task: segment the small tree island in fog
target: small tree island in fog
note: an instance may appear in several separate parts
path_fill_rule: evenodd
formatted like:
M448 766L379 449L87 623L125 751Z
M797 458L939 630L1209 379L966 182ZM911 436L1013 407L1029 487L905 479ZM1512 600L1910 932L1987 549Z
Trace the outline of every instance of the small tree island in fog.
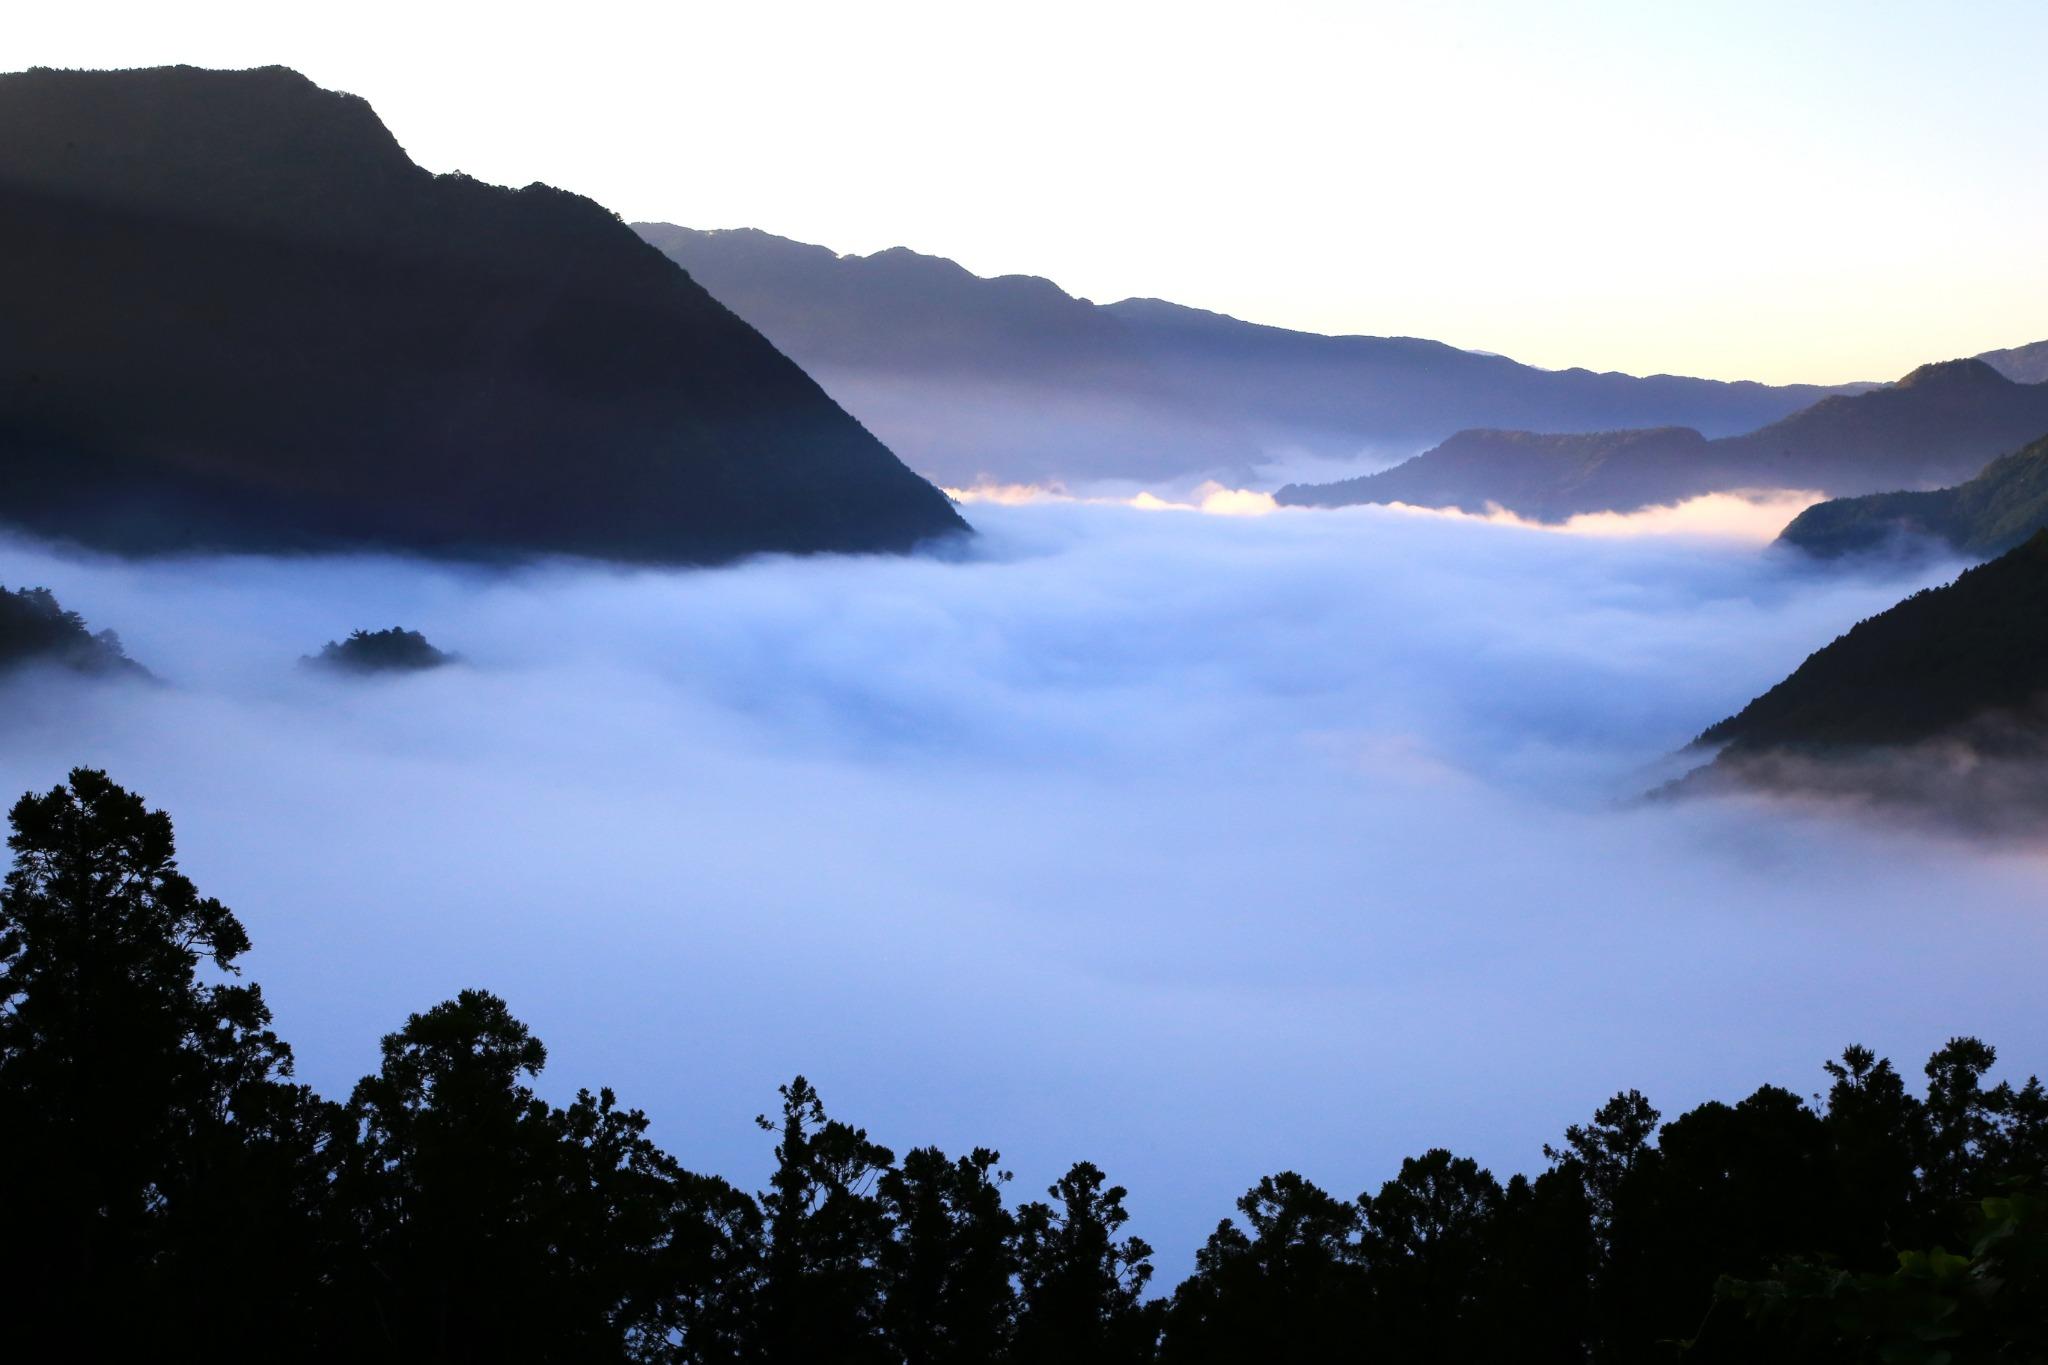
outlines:
M424 671L457 662L459 656L437 649L419 632L395 626L378 631L356 630L343 641L329 641L318 654L302 658L302 664L326 670L359 674Z

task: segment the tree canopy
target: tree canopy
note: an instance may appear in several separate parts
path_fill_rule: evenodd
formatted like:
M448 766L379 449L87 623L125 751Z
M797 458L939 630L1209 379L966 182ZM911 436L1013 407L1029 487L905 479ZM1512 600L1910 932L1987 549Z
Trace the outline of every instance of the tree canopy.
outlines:
M1194 1271L1168 1293L1154 1292L1153 1248L1131 1232L1130 1193L1089 1161L1076 1162L1037 1199L1012 1205L997 1151L892 1150L831 1112L810 1080L795 1076L759 1123L774 1150L768 1188L752 1193L686 1167L652 1140L647 1117L602 1088L556 1106L535 1089L548 1052L499 996L471 989L413 1015L383 1040L378 1067L337 1104L298 1084L260 989L239 974L251 944L237 916L178 871L171 820L99 772L85 768L11 810L13 865L0 892L0 1311L12 1345L61 1357L481 1361L1130 1365L1374 1358L1412 1362L1944 1362L2048 1360L2048 1095L2039 1081L1992 1081L1997 1053L1977 1038L1955 1038L1928 1060L1919 1094L1888 1061L1854 1045L1824 1066L1831 1088L1812 1103L1773 1085L1666 1120L1642 1093L1624 1090L1545 1150L1546 1168L1502 1181L1471 1158L1433 1148L1351 1199L1285 1171L1258 1180L1196 1254Z

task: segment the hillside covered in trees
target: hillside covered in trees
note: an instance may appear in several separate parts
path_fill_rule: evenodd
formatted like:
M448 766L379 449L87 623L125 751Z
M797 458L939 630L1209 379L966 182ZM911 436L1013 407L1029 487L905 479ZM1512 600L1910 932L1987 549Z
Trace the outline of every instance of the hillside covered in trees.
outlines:
M1987 712L2022 710L2048 689L2048 615L2040 607L2048 598L2048 532L2041 532L1998 559L1964 572L1948 586L1925 590L1863 622L1809 657L1794 673L1736 714L1702 732L1700 743L1725 745L1736 754L1778 747L1835 747L1897 744L1932 738Z
M1805 509L1778 537L1783 544L1823 559L1888 551L1908 553L1949 550L1976 558L1988 558L2010 550L2048 526L2048 435L1994 461L1976 476L1956 486L1934 490L1892 492L1826 501Z
M0 671L32 664L52 665L87 675L147 677L147 671L127 656L116 633L109 629L93 632L78 613L64 609L48 588L0 589Z
M1426 1151L1354 1197L1282 1172L1256 1182L1200 1250L1193 1274L1169 1291L1152 1280L1152 1249L1128 1231L1134 1195L1086 1160L1016 1203L997 1151L894 1150L828 1109L801 1076L758 1121L774 1158L766 1189L752 1193L688 1168L652 1141L644 1115L602 1088L553 1105L534 1090L548 1052L499 997L473 989L414 1014L383 1040L378 1068L338 1100L299 1084L261 988L241 975L252 946L237 917L178 871L171 821L98 771L83 769L11 809L13 865L0 896L0 1308L15 1346L81 1342L102 1358L758 1362L1214 1362L1382 1359L1409 1362L1806 1362L2039 1360L2048 1345L2048 1232L2039 1183L2048 1170L2048 1091L1993 1080L1994 1050L1959 1037L1928 1060L1923 1087L1858 1046L1826 1065L1827 1093L1814 1104L1772 1085L1665 1120L1645 1095L1625 1090L1545 1150L1542 1170L1504 1180L1447 1150Z
M1738 713L1704 730L1695 744L1719 747L1713 761L1674 784L1676 793L1741 788L1847 799L2002 835L2033 832L2048 809L2048 618L2048 531L2040 531L1996 560L1965 571L1950 585L1922 591L1858 625L1809 657L1798 669Z
M358 629L342 640L327 642L317 654L303 657L302 664L335 673L362 675L384 673L404 673L425 671L457 662L457 657L436 647L420 632L399 627L390 627L374 631Z
M178 67L127 71L32 70L0 77L0 280L9 324L0 333L0 516L35 533L121 552L308 549L363 545L469 555L560 553L656 562L716 562L759 551L894 551L965 528L946 497L905 467L782 354L597 203L538 183L516 191L417 167L362 99L321 89L283 67L227 72Z
M1750 433L1707 440L1694 430L1607 432L1559 436L1513 431L1467 431L1392 469L1329 484L1289 485L1275 495L1283 505L1327 507L1396 502L1481 512L1495 505L1532 520L1559 521L1581 513L1636 510L1718 491L1781 489L1817 490L1839 496L1946 485L1972 476L1986 461L2048 433L2048 383L2018 384L1982 360L1966 359L1923 365L1895 383L1860 393L1831 395Z

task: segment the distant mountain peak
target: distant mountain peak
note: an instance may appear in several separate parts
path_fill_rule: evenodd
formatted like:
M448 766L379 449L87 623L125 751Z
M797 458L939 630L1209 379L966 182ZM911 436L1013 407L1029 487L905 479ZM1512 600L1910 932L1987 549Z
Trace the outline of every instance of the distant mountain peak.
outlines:
M1978 358L1961 358L1921 365L1896 382L1895 388L1952 389L1956 390L2011 387L2013 382L1993 366Z

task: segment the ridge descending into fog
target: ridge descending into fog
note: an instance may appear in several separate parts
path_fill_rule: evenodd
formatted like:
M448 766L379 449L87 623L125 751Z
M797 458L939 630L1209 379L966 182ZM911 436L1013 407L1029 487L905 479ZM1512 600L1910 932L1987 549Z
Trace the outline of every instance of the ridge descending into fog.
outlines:
M566 562L505 572L377 558L192 559L137 566L0 542L0 582L44 584L93 623L115 627L163 686L19 678L1 696L0 791L43 789L91 763L178 816L184 870L242 914L259 949L250 959L309 1083L335 1094L375 1067L375 1038L420 1003L488 984L550 1044L550 1084L600 1076L653 1115L655 1138L749 1188L761 1188L763 1078L803 1072L829 1093L854 1096L876 1141L967 1149L998 1134L1021 1191L1041 1189L1082 1152L1132 1188L1133 1229L1163 1248L1194 1248L1250 1182L1284 1166L1347 1193L1436 1144L1508 1173L1625 1084L1671 1113L1769 1081L1807 1092L1818 1064L1855 1039L1895 1057L1924 1056L1959 1032L1994 1038L2016 1058L2048 1053L2036 992L2042 860L1735 801L1635 804L1704 717L1729 714L1825 640L1949 569L1880 577L1802 574L1752 542L1577 536L1377 509L1237 518L1075 503L977 506L982 543L969 558L765 559L714 571L623 570ZM467 665L356 682L296 666L309 644L393 621L460 649Z
M635 229L789 354L917 470L948 485L1218 478L1258 483L1254 468L1273 458L1355 463L1406 456L1471 426L1514 426L1561 432L1682 423L1718 435L1751 430L1829 394L1853 389L1538 369L1507 358L1411 337L1327 336L1267 326L1152 298L1096 305L1036 276L977 277L951 260L899 248L856 257L751 229L704 231L662 223L638 223Z
M538 184L512 190L416 166L368 105L278 66L238 72L172 67L129 71L31 71L0 76L0 296L0 519L35 533L127 553L375 547L490 557L559 553L665 563L722 561L760 551L894 551L966 529L942 493L914 474L758 334L591 200Z
M1990 459L2048 431L2048 383L2016 383L1983 359L1960 359L1922 365L1896 382L1855 394L1830 396L1756 431L1709 441L1685 428L1546 436L1514 431L1467 431L1395 468L1333 483L1282 487L1275 496L1283 504L1318 507L1393 502L1478 511L1493 505L1534 520L1560 520L1595 510L1630 511L1719 491L1805 489L1837 495L1940 486L1968 478Z

